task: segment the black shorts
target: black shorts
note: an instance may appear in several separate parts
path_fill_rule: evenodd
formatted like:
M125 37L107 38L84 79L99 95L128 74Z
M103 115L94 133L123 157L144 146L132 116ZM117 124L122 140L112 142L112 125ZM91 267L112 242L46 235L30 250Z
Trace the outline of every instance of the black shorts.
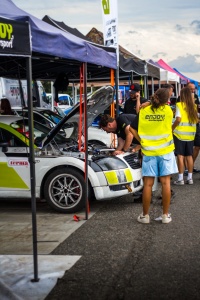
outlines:
M200 123L199 125L198 123L197 128L194 141L194 146L200 147Z
M174 137L175 153L175 155L190 156L194 155L193 154L194 139L193 141L185 141L179 140L175 135Z

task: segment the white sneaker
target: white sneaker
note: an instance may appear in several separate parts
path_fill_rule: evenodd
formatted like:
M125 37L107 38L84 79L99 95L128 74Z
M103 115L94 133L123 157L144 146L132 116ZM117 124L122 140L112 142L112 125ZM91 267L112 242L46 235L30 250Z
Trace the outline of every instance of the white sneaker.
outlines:
M142 215L141 213L137 219L138 222L146 224L150 223L150 219L148 214L147 213L144 217L143 212Z
M193 183L193 179L188 179L186 182L186 184L192 185Z
M171 214L163 214L162 217L162 223L166 223L164 224L171 222L172 221Z
M184 180L176 180L178 181L174 181L174 185L184 185Z

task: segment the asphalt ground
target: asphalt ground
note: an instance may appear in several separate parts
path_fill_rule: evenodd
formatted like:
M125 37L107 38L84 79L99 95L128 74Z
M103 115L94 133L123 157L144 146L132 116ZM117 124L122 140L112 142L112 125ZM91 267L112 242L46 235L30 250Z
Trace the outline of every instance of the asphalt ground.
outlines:
M172 216L172 222L168 224L153 220L162 213L162 204L159 198L160 190L154 193L151 204L150 215L151 220L150 224L141 224L137 222L137 217L142 211L141 201L135 201L132 195L126 197L98 203L98 208L96 213L56 248L51 254L58 255L81 255L80 260L59 280L54 288L45 299L50 300L64 299L83 300L111 300L121 299L125 300L134 299L174 299L187 300L200 299L200 191L200 172L193 175L194 185L172 186L173 190L176 194L172 201L170 209ZM178 178L172 175L172 181ZM200 162L196 167L200 168Z

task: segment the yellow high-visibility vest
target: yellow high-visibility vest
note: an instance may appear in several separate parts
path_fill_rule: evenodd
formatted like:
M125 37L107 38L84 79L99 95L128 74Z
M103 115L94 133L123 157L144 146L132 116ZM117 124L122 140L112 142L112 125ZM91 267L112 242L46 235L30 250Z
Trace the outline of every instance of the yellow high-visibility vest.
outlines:
M138 133L141 139L141 148L144 155L149 156L158 156L168 154L174 150L174 145L172 131L172 125L173 113L171 108L167 105L162 106L156 109L152 110L150 105L140 110L139 116L139 120Z
M196 123L189 123L188 116L186 111L186 107L185 103L181 102L179 102L175 105L179 108L181 115L181 120L180 124L176 127L174 131L174 135L180 140L185 141L193 141L195 137L196 129Z

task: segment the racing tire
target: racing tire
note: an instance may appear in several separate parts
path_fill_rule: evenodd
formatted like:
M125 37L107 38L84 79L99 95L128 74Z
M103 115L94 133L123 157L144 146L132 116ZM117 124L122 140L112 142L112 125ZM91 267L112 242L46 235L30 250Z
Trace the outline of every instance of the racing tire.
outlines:
M55 210L62 213L74 213L81 210L85 205L85 200L84 196L86 192L85 183L83 175L77 171L71 168L63 168L58 170L54 170L47 178L44 185L44 196L49 205Z

